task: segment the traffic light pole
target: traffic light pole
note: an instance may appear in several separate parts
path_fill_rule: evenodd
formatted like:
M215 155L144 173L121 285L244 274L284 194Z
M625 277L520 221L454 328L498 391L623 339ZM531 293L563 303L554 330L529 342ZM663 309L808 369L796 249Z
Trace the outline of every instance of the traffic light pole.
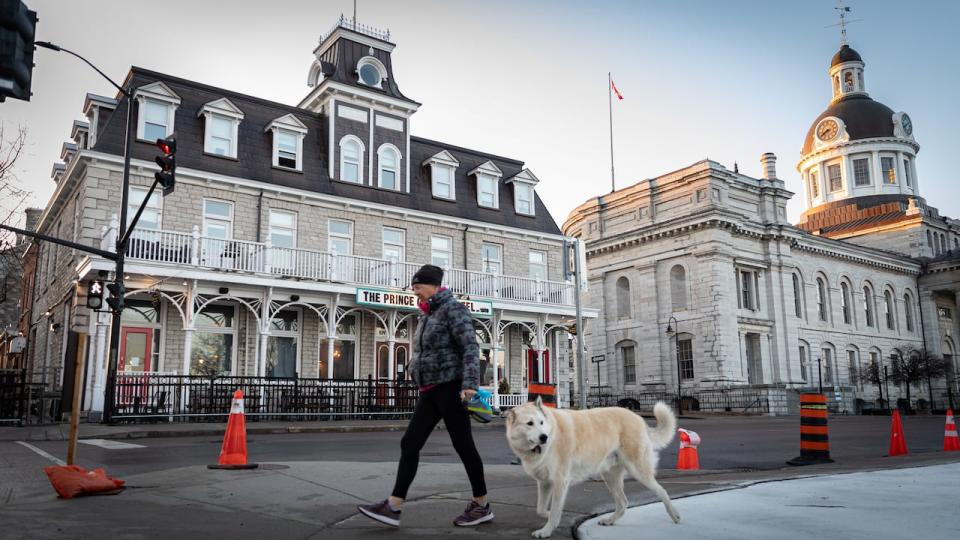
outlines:
M114 281L120 285L120 290L125 292L124 281L124 266L127 243L127 226L129 179L130 164L133 138L132 91L124 91L127 101L125 144L121 196L121 208L116 257L115 277ZM121 311L113 311L111 324L106 387L105 391L103 423L111 423L113 418L115 399L115 388L120 344L121 322ZM137 213L137 218L142 212L144 207L149 200L149 195L144 201Z

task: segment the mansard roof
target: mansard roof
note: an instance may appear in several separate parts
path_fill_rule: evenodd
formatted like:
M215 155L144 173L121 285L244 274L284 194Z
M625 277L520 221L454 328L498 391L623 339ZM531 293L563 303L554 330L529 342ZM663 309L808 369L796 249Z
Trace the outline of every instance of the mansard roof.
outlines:
M330 180L328 173L327 119L320 114L296 107L140 68L132 67L126 82L136 87L160 82L182 100L175 112L174 129L180 142L177 155L178 167L246 179L262 183L459 218L548 234L561 235L560 229L539 197L535 195L535 216L525 216L512 211L513 198L504 182L500 183L501 210L481 208L477 205L476 182L468 181L466 172L489 161L502 171L505 179L524 171L524 162L411 135L409 154L402 157L410 166L411 193L396 192ZM204 105L224 97L245 115L238 128L238 152L236 161L212 158L203 154L204 120L196 116ZM272 168L273 140L264 130L274 121L288 114L308 129L303 144L303 173ZM444 150L460 164L455 175L456 202L446 201L432 197L431 170L422 163ZM123 155L123 138L127 103L122 99L98 136L93 151ZM132 149L132 158L152 162L156 154L154 145L137 140Z

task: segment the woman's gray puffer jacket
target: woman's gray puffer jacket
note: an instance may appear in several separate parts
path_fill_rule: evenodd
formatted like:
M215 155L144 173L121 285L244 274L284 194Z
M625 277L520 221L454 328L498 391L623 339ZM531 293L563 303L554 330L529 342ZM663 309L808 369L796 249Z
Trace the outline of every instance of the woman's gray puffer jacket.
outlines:
M479 349L471 315L467 307L458 301L449 290L443 289L428 300L429 313L420 316L413 344L413 352L410 370L412 379L421 387L458 380L462 380L462 389L477 389L479 382Z

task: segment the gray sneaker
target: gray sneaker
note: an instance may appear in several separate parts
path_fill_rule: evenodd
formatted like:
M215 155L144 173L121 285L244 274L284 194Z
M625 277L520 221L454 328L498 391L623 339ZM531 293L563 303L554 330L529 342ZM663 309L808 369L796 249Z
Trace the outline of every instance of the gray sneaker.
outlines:
M387 499L380 502L364 505L359 505L358 509L360 513L374 520L392 527L400 527L401 510L394 511L390 506Z
M454 525L464 527L475 526L492 520L494 516L489 504L481 505L472 500L465 509L463 513L454 520Z

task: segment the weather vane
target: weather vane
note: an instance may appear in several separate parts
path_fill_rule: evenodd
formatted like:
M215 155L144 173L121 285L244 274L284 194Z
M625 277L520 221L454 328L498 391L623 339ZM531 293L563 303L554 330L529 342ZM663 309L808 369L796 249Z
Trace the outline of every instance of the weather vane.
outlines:
M846 20L847 14L851 12L851 7L843 5L843 0L838 0L838 6L833 8L839 12L840 22L835 24L826 26L825 28L835 27L839 26L841 31L841 46L848 45L846 25L861 21L864 19Z

